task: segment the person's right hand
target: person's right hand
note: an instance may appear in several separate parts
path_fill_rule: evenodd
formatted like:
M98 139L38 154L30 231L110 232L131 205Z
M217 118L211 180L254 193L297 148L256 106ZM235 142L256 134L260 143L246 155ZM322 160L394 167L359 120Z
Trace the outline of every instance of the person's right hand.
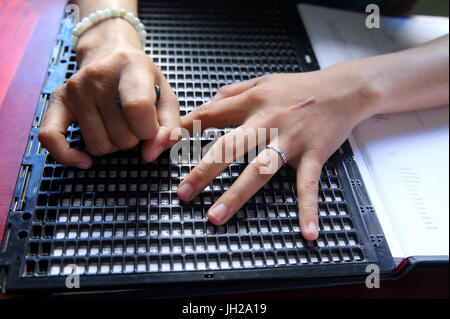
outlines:
M93 156L100 156L120 150L125 150L135 147L141 140L145 141L142 148L142 156L145 161L153 161L166 149L172 146L176 141L170 141L170 134L172 130L179 127L179 103L168 82L160 71L141 49L141 41L135 29L127 22L121 19L109 19L85 32L80 38L77 49L77 59L80 70L69 79L69 81L54 91L51 102L38 136L41 143L60 164L87 169L92 165L92 159L88 154L70 147L65 137L66 129L73 123L78 123L88 152ZM156 96L154 84L160 86L160 99L157 107L155 106ZM116 102L119 94L122 108Z

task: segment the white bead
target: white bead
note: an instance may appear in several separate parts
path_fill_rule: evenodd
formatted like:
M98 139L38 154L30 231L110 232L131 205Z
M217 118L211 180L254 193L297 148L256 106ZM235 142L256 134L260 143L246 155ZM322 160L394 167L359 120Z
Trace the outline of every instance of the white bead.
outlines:
M91 23L88 18L85 17L81 22L81 26L80 31L82 33L88 28L91 26Z
M111 11L111 17L118 17L119 15L119 10L116 8L112 8Z
M97 10L95 13L95 15L98 21L104 19L104 14L102 10Z
M72 35L78 37L80 35L80 31L76 26L72 31Z
M112 15L112 13L110 9L105 9L103 12L105 18L110 18Z
M82 32L86 31L91 25L91 23L89 22L83 22L82 27L83 31Z
M74 47L76 46L78 41L78 37L72 36L70 39L71 44L72 48L76 48Z
M140 32L139 30L139 35L141 38L141 40L146 40L147 32L145 30L141 30Z
M94 13L92 13L88 15L88 18L91 23L97 22L96 21L96 14Z
M134 15L131 13L129 12L125 15L124 19L125 19L132 24L133 24Z
M80 22L76 25L76 29L78 29L80 33L79 35L80 35L84 32L85 28L83 23Z
M133 20L133 25L137 28L140 23L140 19L136 17L134 17Z
M79 35L80 37L82 33L83 34L86 29L84 25L82 24L76 28L80 31L80 35Z
M137 26L138 31L140 31L145 30L145 25L143 23L139 22L139 24Z
M75 49L78 42L79 37L88 29L93 25L98 23L104 20L112 17L114 18L119 17L124 19L134 26L138 33L144 50L147 42L147 33L145 29L145 25L141 22L139 18L135 16L132 12L128 12L124 9L111 8L111 9L98 10L94 13L89 14L89 16L82 19L76 26L72 31L72 36L70 39L72 47Z

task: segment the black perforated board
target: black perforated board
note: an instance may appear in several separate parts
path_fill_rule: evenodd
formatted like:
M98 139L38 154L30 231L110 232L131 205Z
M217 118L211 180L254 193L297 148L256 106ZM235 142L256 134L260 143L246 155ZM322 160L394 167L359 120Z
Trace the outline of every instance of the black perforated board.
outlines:
M319 240L309 243L302 238L298 224L298 214L294 171L286 166L239 211L231 221L221 228L210 224L206 218L207 209L237 177L246 165L235 163L226 170L192 203L183 203L176 197L176 186L196 163L191 160L177 164L169 162L168 151L153 163L143 163L138 149L112 154L96 160L92 169L85 171L58 165L37 140L37 134L53 90L69 78L76 70L75 53L69 49L70 30L63 21L40 98L11 206L0 256L0 281L3 291L64 290L70 264L79 265L82 289L137 287L179 287L194 282L201 287L225 287L238 281L245 284L241 289L283 288L363 281L367 264L378 263L383 274L389 275L394 265L381 228L366 193L348 143L344 144L325 165L322 172L319 195L320 229ZM167 77L179 99L181 116L211 98L220 86L270 73L311 71L318 69L314 54L294 6L288 2L260 1L140 1L140 17L147 26L149 45L146 50ZM83 148L78 126L71 126L66 136L72 146Z

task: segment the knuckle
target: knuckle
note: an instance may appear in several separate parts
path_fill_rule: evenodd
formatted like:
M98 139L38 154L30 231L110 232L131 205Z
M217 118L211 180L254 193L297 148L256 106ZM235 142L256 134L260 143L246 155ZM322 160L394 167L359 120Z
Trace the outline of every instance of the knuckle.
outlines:
M319 180L314 178L308 178L304 180L303 179L300 189L301 193L307 193L316 195L317 192L318 194L319 184Z
M48 142L52 140L53 136L54 135L52 131L48 129L43 127L44 128L41 128L38 134L38 139L43 146L45 147L46 144L48 144Z
M265 83L269 81L276 75L274 74L266 74L262 76L259 79L259 83L260 85Z
M99 80L104 78L105 76L105 70L97 64L92 64L94 65L89 65L85 67L83 73L88 79L93 80Z
M65 86L65 90L66 88L68 94L72 95L81 93L83 90L83 81L81 77L79 76L73 76L66 82ZM57 95L57 97L61 97L59 96ZM62 89L61 92L62 94Z
M270 121L271 119L271 113L270 113L265 109L261 108L263 109L258 109L253 112L251 117L258 121L256 122L266 123Z
M123 61L128 62L134 62L138 60L138 59L142 59L143 57L147 58L147 57L143 52L136 50L131 50L121 49L123 50L119 50L113 54L116 59L118 59L123 62Z
M307 150L305 155L316 162L318 166L322 166L322 162L325 157L326 151L324 146L320 145L313 145L315 146L311 147Z
M151 100L149 99L134 99L123 104L123 108L126 113L130 116L134 118L136 118L140 117L148 111L152 104Z
M267 98L268 95L270 91L266 88L262 86L257 86L245 92L246 98L250 103L255 104L260 104L264 102Z
M116 141L114 141L114 144L121 150L128 150L138 145L140 140L137 137L133 136L129 136L120 138Z
M194 117L199 120L206 120L210 118L211 110L211 106L209 105L205 105L200 107L195 111L195 115Z
M273 152L269 152L271 153L266 153L266 155L262 157L260 156L257 157L249 163L248 167L251 171L251 175L249 175L254 177L255 182L259 183L262 181L266 182L280 169L279 162L279 156Z
M113 55L113 57L118 59L122 61L128 61L131 57L132 53L128 50L121 49L121 50L116 51Z
M196 179L197 179L203 182L209 182L209 175L207 169L201 165L197 165L195 168L195 175Z
M65 93L65 89L64 85L62 85L60 86L54 90L51 99L53 101L58 101L63 99Z
M87 149L90 154L97 157L103 156L108 154L112 152L113 147L111 143L107 142L100 142L102 143L96 142L90 142L92 143L87 143Z
M239 203L244 203L247 201L243 196L241 192L238 192L230 188L225 194L226 194L226 201L230 203L232 203L237 206L236 203L241 204Z
M255 161L250 162L247 167L250 169L253 176L258 176L263 174L261 174L262 170L267 166L265 164L258 160L253 160Z
M227 95L231 93L232 89L232 85L225 85L221 87L220 87L217 93L221 95L227 96Z
M317 204L316 204L312 202L302 202L304 203L300 203L299 207L300 213L304 214L308 214L314 215L312 214L317 214L318 208Z

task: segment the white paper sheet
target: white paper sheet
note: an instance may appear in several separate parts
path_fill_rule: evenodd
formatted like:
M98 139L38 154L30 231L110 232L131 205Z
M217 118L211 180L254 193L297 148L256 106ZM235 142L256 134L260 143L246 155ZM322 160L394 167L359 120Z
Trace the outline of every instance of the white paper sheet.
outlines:
M405 256L434 255L448 255L449 247L449 132L449 111L448 107L431 110L373 117L360 124L354 131L352 135L369 171L370 175L397 236Z
M407 256L428 255L448 255L449 229L448 231L449 217L449 114L448 107L438 109L373 117L357 126L350 137L356 160L384 231L393 256L398 261ZM449 28L448 19L435 20L419 18L410 19L381 17L381 29L366 29L365 24L365 14L351 12L308 5L299 5L299 10L313 46L320 66L324 68L339 62L397 51L418 45L448 33Z
M410 19L403 18L381 17L380 29L369 29L365 27L366 14L303 4L299 4L298 8L306 28L320 66L325 68L336 63L361 58L398 51L419 45L449 33L448 19L439 18L434 20L417 17Z

